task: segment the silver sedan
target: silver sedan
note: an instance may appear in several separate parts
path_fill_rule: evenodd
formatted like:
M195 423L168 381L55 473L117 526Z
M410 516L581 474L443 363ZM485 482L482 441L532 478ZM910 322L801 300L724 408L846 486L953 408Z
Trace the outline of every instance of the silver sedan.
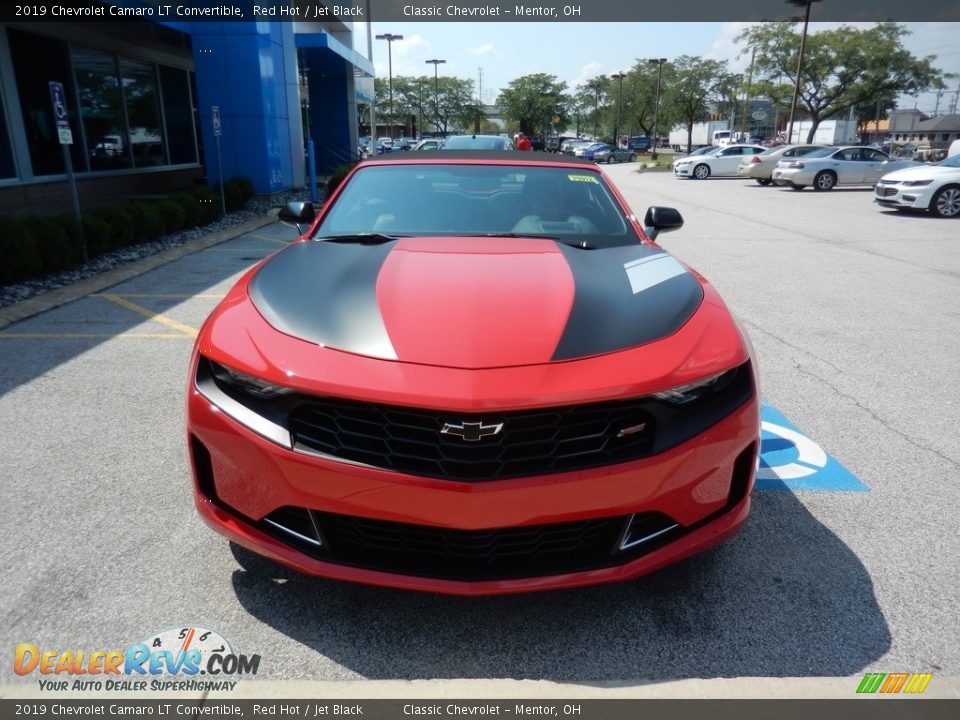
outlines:
M812 152L799 159L786 159L779 161L772 175L772 181L778 185L787 185L798 191L811 184L817 191L828 191L839 185L875 185L883 175L899 169L919 165L911 160L890 160L886 153L874 148L857 146L830 147Z
M823 145L786 145L772 148L760 154L743 158L737 170L738 175L755 179L758 184L763 185L771 184L772 173L780 160L797 158L807 155L816 150L823 149Z

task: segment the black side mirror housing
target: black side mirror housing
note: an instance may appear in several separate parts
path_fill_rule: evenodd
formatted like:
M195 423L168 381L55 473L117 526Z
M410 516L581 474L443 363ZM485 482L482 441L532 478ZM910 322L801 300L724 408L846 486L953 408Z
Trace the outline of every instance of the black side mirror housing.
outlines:
M313 204L308 201L299 201L297 202L291 202L281 209L278 215L278 219L285 224L293 226L297 228L298 232L302 234L304 230L300 225L308 225L315 218L316 214Z
M682 217L678 210L670 207L652 206L647 209L644 220L644 229L649 238L653 240L661 233L678 229L683 226L684 222Z

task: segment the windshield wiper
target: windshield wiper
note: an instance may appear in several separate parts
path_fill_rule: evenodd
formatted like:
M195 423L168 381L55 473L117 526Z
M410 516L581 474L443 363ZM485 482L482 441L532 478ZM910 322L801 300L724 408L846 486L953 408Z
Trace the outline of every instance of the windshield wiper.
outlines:
M393 236L377 232L363 232L361 233L314 237L313 240L318 241L344 243L371 244L381 244L397 240L399 236Z

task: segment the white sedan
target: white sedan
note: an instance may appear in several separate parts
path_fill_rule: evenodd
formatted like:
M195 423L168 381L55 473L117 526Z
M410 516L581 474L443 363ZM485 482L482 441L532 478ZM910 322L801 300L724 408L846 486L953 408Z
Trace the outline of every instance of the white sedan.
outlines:
M702 180L712 176L736 176L738 172L738 167L744 158L763 153L768 149L758 145L738 144L724 147L712 152L699 156L688 156L674 162L674 172L676 177L685 177Z
M874 148L859 146L827 147L813 152L797 159L781 160L773 172L772 179L775 184L789 186L796 190L812 185L815 190L828 191L839 185L875 185L882 176L890 172L920 164L910 160L892 160L883 152Z
M935 165L926 165L899 170L883 176L876 185L874 200L882 206L900 210L915 209L928 210L933 214L940 217L960 217L960 155L955 155Z

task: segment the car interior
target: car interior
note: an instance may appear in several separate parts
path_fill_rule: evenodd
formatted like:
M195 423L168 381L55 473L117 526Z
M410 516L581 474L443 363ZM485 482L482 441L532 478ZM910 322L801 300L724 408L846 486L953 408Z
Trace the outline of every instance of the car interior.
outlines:
M570 235L589 237L590 244L600 246L620 245L638 241L624 220L624 214L597 173L560 168L517 167L476 165L412 166L376 166L360 170L343 190L317 230L318 237L362 233L381 233L393 235L460 235L512 234L550 237Z

